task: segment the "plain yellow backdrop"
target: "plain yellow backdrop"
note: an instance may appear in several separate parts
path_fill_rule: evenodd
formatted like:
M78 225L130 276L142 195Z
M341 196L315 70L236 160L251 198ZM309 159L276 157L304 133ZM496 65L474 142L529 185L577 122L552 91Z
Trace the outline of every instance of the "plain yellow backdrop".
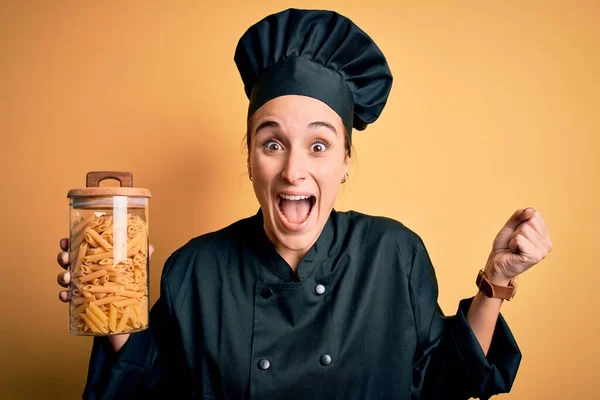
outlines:
M7 399L79 399L85 382L91 339L68 334L68 308L57 299L58 240L68 234L67 190L84 186L86 171L107 169L132 171L135 186L151 189L150 234L156 250L151 263L151 302L158 298L160 273L167 256L190 239L255 213L259 209L246 173L243 143L247 102L233 56L237 40L249 26L268 14L290 7L333 9L349 17L374 38L387 57L394 76L392 92L380 119L365 131L353 133L357 156L336 207L396 218L423 237L436 269L440 287L439 302L446 313L454 315L459 299L474 295L476 273L485 263L495 235L516 209L531 206L540 210L550 230L555 247L548 257L522 276L519 294L502 309L524 355L511 395L499 396L512 399L600 399L599 378L598 272L600 87L600 3L596 1L483 2L477 1L222 1L122 2L118 1L3 2L0 6L0 118L2 185L2 257L0 344L0 397Z

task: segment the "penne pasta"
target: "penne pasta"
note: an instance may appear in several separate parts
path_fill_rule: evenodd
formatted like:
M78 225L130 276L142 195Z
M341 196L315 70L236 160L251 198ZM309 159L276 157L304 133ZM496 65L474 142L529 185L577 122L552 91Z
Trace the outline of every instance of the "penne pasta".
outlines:
M130 283L127 279L126 277L117 276L115 277L111 277L111 280L116 283L117 283L122 286Z
M132 249L137 246L139 247L142 237L141 233L138 233L138 234L129 240L127 244L127 249L128 251Z
M88 307L83 315L86 315L96 326L102 333L107 333L107 328L99 318L93 313L89 307Z
M72 297L70 301L71 301L71 304L76 305L80 305L92 301L91 294L88 293L90 292L86 292L90 296L86 297Z
M84 313L79 313L80 317L84 320L92 332L96 333L101 334L102 332L94 322Z
M75 287L81 291L85 290L84 289L83 285L80 280L79 278L75 278L71 280L71 284L75 286Z
M120 296L108 296L96 301L96 303L98 306L105 305L111 303L113 303L120 300L125 299L124 297Z
M114 235L111 233L107 232L103 232L101 235L111 246L114 245Z
M148 325L147 238L147 223L138 215L127 214L127 242L123 244L123 251L126 251L126 257L119 256L119 260L113 259L113 217L108 215L91 214L76 222L72 228L79 227L78 231L71 230L71 244L72 274L70 308L71 319L70 326L71 332L77 334L114 334L139 331Z
M109 317L109 329L114 333L116 332L117 324L117 308L114 304L110 304Z
M140 289L138 284L125 284L123 289L136 291Z
M76 309L75 307L74 313L76 316L80 316L78 315L83 312L87 309L88 305L88 303L86 303L79 305Z
M83 259L84 262L87 262L100 261L99 264L103 265L102 261L109 259L112 259L112 251L108 252L104 252L89 256L85 256ZM107 264L112 264L112 260L109 262L104 262Z
M119 293L120 296L132 298L141 298L144 294L143 292L129 291L131 290L122 289Z
M83 283L90 281L105 275L107 274L107 271L103 269L102 270L96 271L85 276L79 279L80 282Z
M140 303L140 322L141 320L143 326L146 326L148 323L148 306L147 297L144 296L141 300Z
M108 325L108 318L95 302L90 302L89 304L89 308L94 315L98 317L99 320L103 322L103 324Z
M88 248L88 244L86 243L81 243L78 248L77 258L75 260L74 267L71 269L75 272L79 271L81 269L81 265Z
M84 230L87 226L88 225L92 223L95 217L96 216L92 213L75 224L74 225L70 231L72 237L76 236Z
M137 312L135 305L131 305L130 319L132 327L135 328L140 328L141 326Z
M124 311L118 324L115 332L118 333L123 331L126 323L128 322L130 316L131 310L129 305Z
M127 306L132 305L139 303L139 300L135 299L125 299L127 300L123 300L114 302L114 305L118 307L123 307L123 308Z
M108 216L96 226L95 229L98 233L102 233L106 232L108 233L112 233L112 216Z
M120 292L123 290L123 286L109 286L91 285L87 285L83 288L87 291L93 293L111 293Z
M85 242L86 242L91 246L95 248L99 248L99 244L95 241L93 237L90 236L88 232L93 229L89 228L87 228L85 232L82 234L84 238Z
M141 224L142 237L141 244L141 249L143 249L145 255L148 248L148 228L147 223L142 223L144 224Z
M111 245L93 229L89 229L85 231L87 232L87 233L97 244L108 252L112 250L113 249ZM89 242L89 240L85 239Z
M97 271L103 269L107 271L108 272L113 272L118 271L121 269L117 269L114 265L106 264L108 265L95 264L93 264L89 266L89 269L92 271Z
M127 251L127 257L133 257L139 250L139 246L135 246Z

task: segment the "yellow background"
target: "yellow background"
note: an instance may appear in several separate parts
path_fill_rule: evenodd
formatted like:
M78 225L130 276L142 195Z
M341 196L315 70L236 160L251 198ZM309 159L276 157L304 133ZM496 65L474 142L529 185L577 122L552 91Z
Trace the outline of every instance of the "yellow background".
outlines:
M86 171L106 169L131 170L136 186L150 189L151 241L156 247L151 270L151 302L158 298L160 273L166 257L189 239L255 213L258 207L245 172L243 140L247 102L233 56L237 40L250 25L269 14L289 7L333 9L349 17L373 37L387 57L395 78L388 104L379 121L363 132L353 132L357 158L336 207L396 218L423 237L438 273L441 305L446 313L454 314L459 299L473 295L475 274L484 264L496 234L516 208L531 206L541 210L552 235L555 250L522 278L519 295L502 309L524 355L512 393L499 397L514 399L599 399L598 255L598 163L600 123L600 3L596 1L423 2L419 1L218 1L160 2L3 2L0 6L0 119L2 184L2 256L0 347L0 396L7 399L78 399L85 383L91 339L68 334L68 307L57 299L58 240L68 234L67 190L84 186Z

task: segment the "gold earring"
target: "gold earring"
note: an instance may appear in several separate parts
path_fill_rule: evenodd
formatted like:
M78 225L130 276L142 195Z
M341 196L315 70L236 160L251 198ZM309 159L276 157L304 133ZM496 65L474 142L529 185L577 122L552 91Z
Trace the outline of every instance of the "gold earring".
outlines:
M252 181L253 181L252 174L253 173L249 172L249 180Z
M344 177L341 181L342 184L346 182L347 178L349 175L347 172Z

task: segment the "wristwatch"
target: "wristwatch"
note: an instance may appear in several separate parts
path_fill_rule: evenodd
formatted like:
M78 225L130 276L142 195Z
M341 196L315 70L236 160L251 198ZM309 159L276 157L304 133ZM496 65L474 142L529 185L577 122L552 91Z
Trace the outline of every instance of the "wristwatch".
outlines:
M518 285L518 277L514 277L514 278L510 280L508 286L500 286L493 283L489 281L482 268L479 272L476 280L476 284L480 291L484 293L487 297L492 298L500 298L509 301L515 296L517 291Z

